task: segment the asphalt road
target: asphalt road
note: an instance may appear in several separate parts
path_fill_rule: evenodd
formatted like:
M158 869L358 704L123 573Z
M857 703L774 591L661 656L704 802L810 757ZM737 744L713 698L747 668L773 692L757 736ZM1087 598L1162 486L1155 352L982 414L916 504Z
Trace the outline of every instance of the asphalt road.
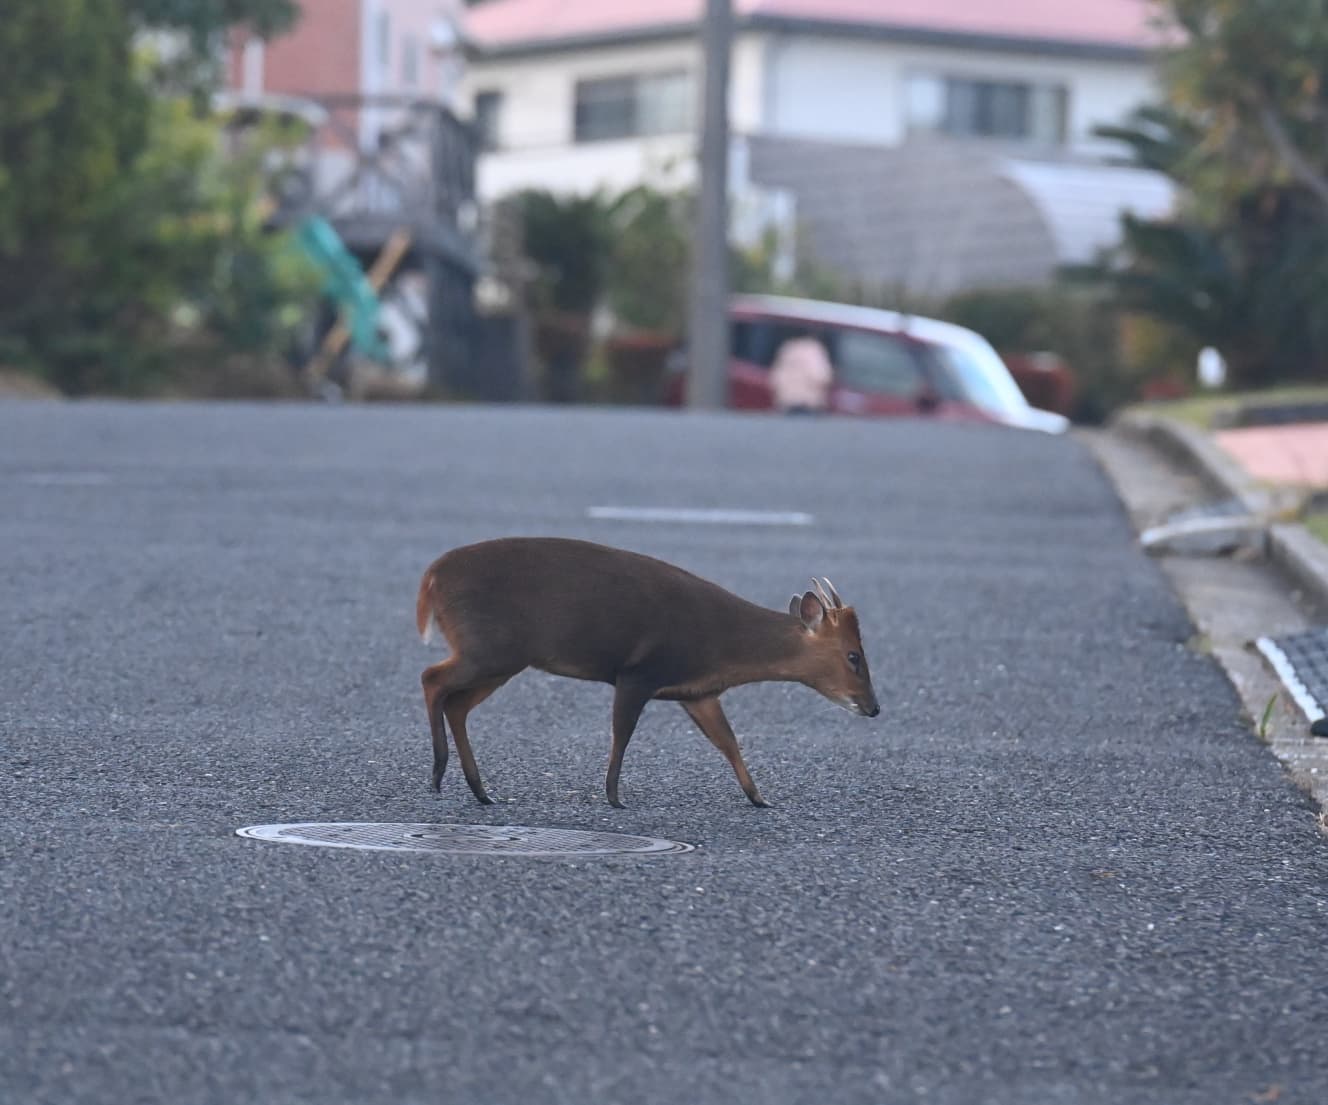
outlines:
M1076 441L969 427L524 410L0 404L0 810L0 1100L6 1105L460 1102L480 1105L786 1103L1321 1102L1328 1098L1328 850L1309 804L1239 720L1236 699L1213 661L1185 645L1191 629L1158 570L1137 551L1112 490ZM424 565L449 546L519 532L582 536L663 556L773 607L822 573L858 608L884 711L875 722L850 716L795 686L747 687L725 698L755 778L776 809L750 808L724 763L673 703L651 704L627 756L621 812L603 801L610 689L527 672L473 714L471 735L496 807L477 807L453 765L435 797L417 674L432 659L412 629L414 591ZM579 860L417 856L284 846L236 838L237 825L296 820L456 821L622 830L697 843L688 856ZM594 504L810 511L814 528L666 526L586 519Z

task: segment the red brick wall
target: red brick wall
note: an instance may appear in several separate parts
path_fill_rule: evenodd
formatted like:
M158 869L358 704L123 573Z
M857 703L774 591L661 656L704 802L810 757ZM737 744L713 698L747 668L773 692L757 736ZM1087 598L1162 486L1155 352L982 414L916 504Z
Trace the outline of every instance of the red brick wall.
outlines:
M293 31L269 43L266 52L264 83L267 92L324 94L331 93L358 93L361 89L360 59L361 55L361 0L305 0L302 18Z
M361 0L304 0L302 16L292 31L268 43L265 51L264 91L268 93L303 94L358 93L362 87L360 67L361 47ZM243 36L236 35L229 53L227 68L228 82L232 89L243 90Z

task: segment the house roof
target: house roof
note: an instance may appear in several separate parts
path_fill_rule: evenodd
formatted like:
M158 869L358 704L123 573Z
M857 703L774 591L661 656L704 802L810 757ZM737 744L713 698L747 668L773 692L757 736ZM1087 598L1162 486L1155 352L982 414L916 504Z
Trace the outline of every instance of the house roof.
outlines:
M1147 0L844 0L733 0L734 17L739 26L814 30L942 41L967 40L977 43L1127 55L1141 54L1157 41ZM521 53L686 32L696 26L704 0L489 0L467 12L468 36L483 53Z

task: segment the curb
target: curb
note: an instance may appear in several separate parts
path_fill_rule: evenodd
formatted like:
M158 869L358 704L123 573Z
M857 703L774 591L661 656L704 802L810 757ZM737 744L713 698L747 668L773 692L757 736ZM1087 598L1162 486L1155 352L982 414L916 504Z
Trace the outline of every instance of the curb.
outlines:
M1293 517L1306 500L1302 493L1279 491L1261 486L1219 447L1209 435L1195 427L1165 417L1133 411L1117 416L1111 427L1114 432L1152 446L1172 460L1192 470L1218 495L1239 501L1249 514L1265 519L1264 555L1289 583L1323 612L1328 612L1328 549L1297 522L1278 520Z
M1281 573L1321 611L1328 611L1328 548L1311 535L1304 526L1294 523L1279 523L1270 525L1267 540L1267 555L1269 560Z
M1238 500L1250 514L1262 515L1271 513L1275 506L1275 496L1257 484L1238 464L1219 448L1209 435L1195 427L1165 417L1137 412L1127 412L1113 421L1112 429L1125 435L1152 445L1171 459L1195 471L1214 492L1225 498Z

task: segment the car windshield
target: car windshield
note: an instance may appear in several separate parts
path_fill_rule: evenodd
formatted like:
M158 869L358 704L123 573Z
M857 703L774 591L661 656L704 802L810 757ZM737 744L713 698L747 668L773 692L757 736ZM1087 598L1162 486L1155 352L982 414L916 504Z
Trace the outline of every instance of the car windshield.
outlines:
M983 409L1002 414L1020 414L1027 410L1027 402L1004 363L994 351L985 356L983 351L956 344L945 343L933 346L936 355L951 377L965 400Z

